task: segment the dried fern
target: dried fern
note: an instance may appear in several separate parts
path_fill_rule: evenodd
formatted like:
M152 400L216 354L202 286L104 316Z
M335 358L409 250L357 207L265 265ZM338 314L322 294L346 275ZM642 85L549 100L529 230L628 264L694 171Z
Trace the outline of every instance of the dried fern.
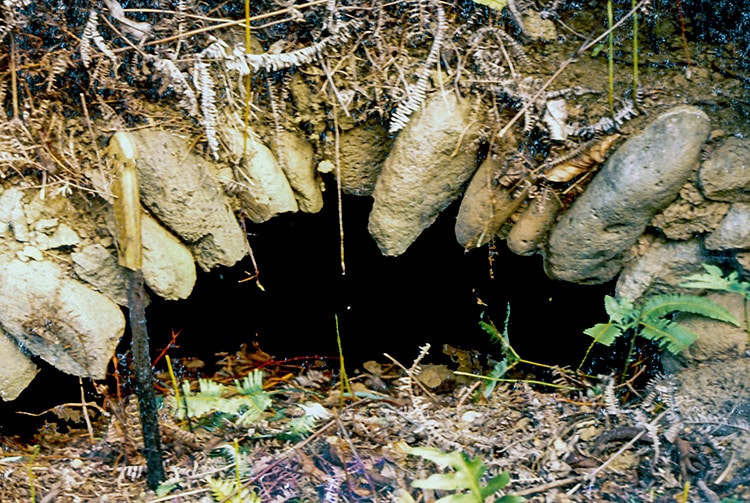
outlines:
M432 4L436 12L436 25L434 31L433 43L427 58L423 63L416 83L413 89L409 90L407 98L398 105L391 119L389 132L393 133L399 131L408 123L410 115L419 108L426 98L426 91L430 81L430 76L433 70L433 66L438 62L440 52L447 26L445 18L445 13L439 1L433 1Z

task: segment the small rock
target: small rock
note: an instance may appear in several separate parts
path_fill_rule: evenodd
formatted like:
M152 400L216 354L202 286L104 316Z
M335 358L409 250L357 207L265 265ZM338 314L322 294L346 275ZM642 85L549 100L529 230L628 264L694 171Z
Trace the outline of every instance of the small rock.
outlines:
M78 234L70 227L66 223L61 223L51 236L48 244L50 249L56 249L64 247L69 247L78 245L80 241Z
M48 218L46 219L40 219L35 222L33 227L35 231L51 235L57 227L60 221L56 218Z
M20 232L22 237L25 237L28 241L28 229L25 220L22 201L23 197L23 192L15 187L4 191L0 197L0 236L5 235L8 229L17 225L22 228L19 230L13 229L15 233ZM24 241L24 239L20 239L16 238L17 240Z
M410 120L399 134L378 178L373 194L374 202L369 219L368 230L385 256L396 256L401 255L456 197L475 170L476 147L473 133L466 129L474 122L471 103L467 100L462 101L452 92L445 93L437 92L429 98L421 109L413 114Z
M91 285L97 290L118 304L124 306L128 305L127 291L128 285L125 277L114 253L110 253L103 245L97 243L83 247L80 251L71 253L74 270L78 277Z
M699 336L698 340L680 355L692 361L725 360L744 357L748 348L748 335L745 324L744 298L740 294L721 292L707 292L706 298L727 309L740 323L740 327L701 316L684 313L680 313L676 316L675 321ZM693 290L695 294L700 290Z
M455 232L457 240L464 248L470 249L479 247L491 241L503 224L520 206L524 201L529 189L513 190L494 183L496 174L502 172L505 162L494 156L489 156L481 165L472 178L462 199L455 225Z
M20 394L30 383L40 370L19 347L18 343L9 336L0 328L0 399L7 401L15 400Z
M680 289L679 285L684 282L686 277L694 274L703 272L702 263L706 261L699 239L694 239L687 241L654 241L644 254L627 265L620 274L615 290L618 297L625 297L635 302L645 294L674 293L682 291L688 293L688 289Z
M509 250L518 255L528 255L536 253L543 247L548 232L554 222L561 205L558 196L551 193L541 193L531 200L528 206L519 217L511 229L506 240Z
M0 266L0 304L3 308L0 312L0 322L6 331L29 350L60 370L74 375L102 379L106 376L107 367L125 328L125 320L119 307L104 296L71 278L56 264L47 261L26 263L15 260Z
M141 222L142 226L143 259L142 270L146 284L154 293L167 300L187 299L191 293L196 281L196 269L192 254L189 249L150 216L144 215Z
M393 141L386 128L379 124L372 124L368 123L341 133L340 142L340 152L341 186L343 192L354 195L367 196L371 195L375 187L378 176L387 157L392 147Z
M730 137L722 145L712 152L709 158L702 165L699 171L699 180L705 197L713 200L731 202L750 202L750 139Z
M709 133L710 125L708 116L698 108L690 106L679 106L661 115L639 134L631 138L613 154L585 191L562 216L551 232L545 263L547 274L552 278L585 284L602 283L613 279L620 270L627 253L644 231L656 212L661 210L674 200L699 161L701 148Z
M253 222L262 223L281 213L298 211L298 206L292 188L283 171L270 149L254 138L247 138L247 152L237 171L236 181L241 207ZM241 132L233 129L228 129L223 132L230 143L229 147L238 159L243 159L243 145L244 139Z
M653 218L651 225L670 239L677 240L685 240L690 239L698 235L707 233L717 228L729 209L731 204L723 202L710 201L703 198L698 188L693 183L688 183L681 190L678 198Z
M300 210L307 213L317 213L323 208L323 197L321 189L321 179L317 174L313 160L313 147L303 136L285 131L280 136L279 145L282 168L293 191Z
M24 262L31 260L39 261L43 260L43 256L42 251L38 248L34 246L29 245L25 245L22 250L18 251L17 254L18 258Z
M738 202L733 204L717 229L710 233L705 239L704 244L708 250L716 250L750 249L750 203L742 203Z

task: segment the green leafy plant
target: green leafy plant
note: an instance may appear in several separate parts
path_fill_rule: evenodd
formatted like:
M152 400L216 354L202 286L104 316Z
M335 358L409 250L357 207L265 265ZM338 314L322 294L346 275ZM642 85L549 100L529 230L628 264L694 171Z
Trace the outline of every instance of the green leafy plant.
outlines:
M442 468L450 467L454 471L430 475L427 479L415 480L410 484L416 488L440 490L457 492L440 498L434 503L483 503L486 499L505 487L510 480L509 474L504 472L488 480L486 485L482 485L482 478L487 468L479 458L469 459L465 453L458 451L446 453L436 448L412 447L400 442L397 447L399 451L424 458L435 463ZM505 495L493 501L497 503L519 503L525 500L521 496ZM401 501L413 501L410 495L404 494Z
M210 477L207 480L214 501L219 502L242 503L261 503L261 498L254 492L249 489L240 486L235 479L223 479L219 478L215 479Z
M522 358L511 345L509 337L510 307L508 303L503 330L501 333L493 322L488 318L479 322L481 328L489 335L491 340L500 345L502 355L502 359L494 363L493 367L488 376L482 376L459 371L453 372L458 375L464 375L479 378L487 381L483 391L484 398L489 398L498 382L518 382L518 379L509 379L505 378L506 374L512 370L516 365L521 364L529 365L553 370L554 366L527 360ZM522 381L533 384L539 384L559 388L566 388L557 384L525 379Z
M718 291L738 294L742 296L744 301L744 307L745 329L748 336L748 341L750 344L750 323L748 323L748 300L750 300L750 282L740 280L738 272L734 271L725 276L722 270L717 266L709 264L702 264L706 273L692 275L684 279L688 280L680 285L684 287Z
M583 332L592 337L593 341L579 366L579 370L587 358L593 346L598 343L610 346L617 338L627 335L631 335L631 343L625 365L629 363L635 340L638 336L654 341L662 348L676 354L690 346L699 337L691 331L668 318L672 314L678 312L690 313L733 324L739 326L737 320L724 308L704 297L678 294L661 294L648 297L644 302L638 305L625 298L619 300L611 296L606 296L604 302L609 319L608 323L599 323Z
M193 418L205 418L211 414L212 421L229 416L239 425L249 425L256 421L260 416L272 403L271 397L263 388L263 373L256 370L248 374L242 381L234 380L234 386L229 386L206 379L199 379L199 392L192 392L188 382L183 383L183 396L182 401L174 400L173 407L174 414L178 419Z

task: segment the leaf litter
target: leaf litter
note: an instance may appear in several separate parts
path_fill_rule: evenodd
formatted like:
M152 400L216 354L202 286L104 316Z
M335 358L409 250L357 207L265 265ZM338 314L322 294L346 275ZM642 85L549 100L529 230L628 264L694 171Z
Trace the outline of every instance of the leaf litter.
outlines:
M48 411L50 419L27 444L16 438L0 438L0 501L11 501L69 501L82 502L343 501L481 501L479 494L491 501L555 502L612 501L677 501L687 493L692 501L720 501L719 497L747 497L748 467L738 460L732 448L750 437L748 422L713 416L683 396L671 378L657 377L640 394L608 377L598 379L555 368L551 387L533 386L523 381L493 383L456 374L445 366L437 384L433 365L423 365L431 374L428 387L420 378L426 345L413 364L368 362L351 380L351 393L342 395L337 373L319 359L296 367L247 350L244 346L233 355L223 355L221 368L212 376L184 379L177 399L168 372L158 373L161 429L167 478L156 493L147 489L136 401L103 391L96 403L62 404Z

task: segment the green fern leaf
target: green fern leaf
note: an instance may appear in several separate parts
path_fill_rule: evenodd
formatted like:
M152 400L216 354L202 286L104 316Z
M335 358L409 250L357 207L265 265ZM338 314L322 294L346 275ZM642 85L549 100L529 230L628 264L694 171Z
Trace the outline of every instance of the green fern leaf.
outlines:
M651 320L642 324L640 335L647 339L654 340L662 347L674 354L676 354L686 349L699 338L697 335L683 326L662 318L661 319Z
M695 288L718 291L722 291L741 294L746 298L750 297L750 283L741 281L740 282L737 271L730 272L725 278L722 270L717 266L709 264L702 264L707 273L691 275L685 279L688 280L684 282L679 286L690 288Z
M619 300L611 296L606 295L604 300L606 313L610 316L610 320L616 323L625 324L631 320L636 312L633 302L626 298L623 298Z
M692 295L674 294L663 294L653 296L648 298L641 308L640 313L640 320L642 324L647 320L653 320L675 312L682 312L696 314L713 319L726 322L739 327L739 323L729 311L725 308L704 297Z
M595 343L599 343L608 346L612 345L616 338L622 335L623 331L620 327L610 322L611 323L603 323L597 324L584 331L585 334L591 336L594 340Z
M219 502L242 503L262 503L259 496L247 488L242 488L233 496L237 488L237 484L235 480L221 479L214 479L210 477L206 479L214 501Z
M241 382L236 379L234 381L236 389L241 393L245 395L250 395L259 393L263 391L264 373L261 371L256 369L249 374L245 376Z

